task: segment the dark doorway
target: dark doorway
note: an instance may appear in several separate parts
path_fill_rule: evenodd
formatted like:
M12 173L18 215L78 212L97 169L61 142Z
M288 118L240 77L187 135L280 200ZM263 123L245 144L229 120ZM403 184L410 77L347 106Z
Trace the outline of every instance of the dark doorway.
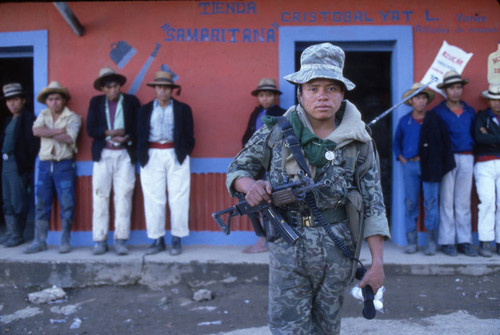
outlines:
M33 47L2 47L0 50L0 84L2 88L5 84L13 82L20 82L27 95L27 99L26 106L29 111L34 112L34 104L33 100L34 94L33 90L34 85L33 80ZM24 233L25 239L29 239L33 237L33 215L34 199L33 194L30 194L30 208ZM5 120L10 113L3 99L0 103L0 131L4 132ZM5 229L4 217L2 208L0 205L0 231ZM0 179L0 203L1 201L1 177ZM35 190L32 186L30 189ZM1 168L1 159L0 166Z
M367 124L380 114L391 107L391 52L376 51L346 51L345 54L344 76L353 82L356 86L352 91L346 92L345 98L355 104L362 114L362 118ZM376 143L380 158L381 170L381 177L386 208L388 217L391 217L392 181L392 124L391 117L387 116L376 123L371 129L373 137ZM319 42L297 42L295 52L295 68L297 72L300 68L300 55L305 48ZM349 48L343 46L343 43L337 43L333 40L331 43L349 50Z

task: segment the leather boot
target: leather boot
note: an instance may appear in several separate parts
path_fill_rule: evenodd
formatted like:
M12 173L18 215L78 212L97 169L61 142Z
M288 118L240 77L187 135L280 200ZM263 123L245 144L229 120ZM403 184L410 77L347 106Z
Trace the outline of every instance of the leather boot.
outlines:
M19 245L23 243L24 241L22 234L22 232L18 224L18 221L15 216L11 215L5 215L5 220L7 228L7 230L11 232L10 233L9 239L4 243L5 247L14 247Z
M161 251L165 250L166 248L164 240L164 237L160 237L160 238L154 240L154 241L147 250L145 254L146 255L151 255L159 253Z
M486 242L480 241L480 244L478 252L480 256L486 257L490 257L492 256L491 247L491 242Z
M29 254L36 253L42 251L47 250L46 240L49 228L49 222L47 221L37 220L35 224L35 236L31 244L28 248L23 251L24 253Z
M64 254L62 253L67 253L71 251L70 238L72 223L71 221L63 221L62 226L61 241L60 239L59 253Z
M437 230L429 230L427 233L427 243L423 251L424 255L431 256L436 254L437 246Z
M9 240L10 236L10 233L6 224L6 230L5 232L0 239L0 243L1 245L5 245L5 243Z
M173 236L172 239L172 247L170 251L170 255L175 256L181 254L182 250L181 245L181 238L179 237Z
M117 255L126 255L128 254L128 250L126 246L125 245L125 241L127 240L121 239L116 239L114 243L115 253L116 251Z
M99 241L94 245L93 252L94 255L101 255L105 253L108 249L107 242L105 241Z
M417 251L417 231L412 231L414 232L410 232L406 233L406 234L408 245L405 249L404 252L407 254L415 254Z

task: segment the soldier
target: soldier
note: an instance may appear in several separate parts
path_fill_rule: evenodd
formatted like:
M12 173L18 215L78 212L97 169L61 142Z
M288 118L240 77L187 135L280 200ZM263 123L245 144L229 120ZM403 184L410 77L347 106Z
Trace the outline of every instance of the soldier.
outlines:
M141 165L141 184L144 197L144 206L146 218L146 225L148 237L154 240L145 254L155 254L167 248L164 242L167 198L165 192L168 188L168 200L171 217L172 248L170 250L170 255L179 255L181 251L181 238L189 235L188 219L189 215L190 171L190 158L195 142L193 131L193 120L191 108L186 104L172 98L173 89L181 89L179 85L175 84L170 72L160 71L155 74L154 81L146 84L154 89L156 99L141 107L138 115L137 152L137 158Z
M94 88L105 93L104 95L95 96L90 101L86 124L87 134L93 138L92 147L92 158L94 162L92 176L93 198L93 235L94 245L93 254L98 255L104 254L108 249L107 242L109 227L109 201L112 187L114 194L115 221L114 248L118 255L127 255L128 251L125 244L130 235L130 219L132 208L132 198L135 185L135 169L136 115L140 106L139 100L135 96L121 93L121 88L126 81L126 77L116 73L112 68L106 67L99 70L99 76L94 83Z
M61 210L60 214L62 225L62 231L59 249L59 253L67 253L71 251L70 240L70 235L74 214L75 177L76 171L74 155L77 151L76 141L81 125L81 117L67 108L66 104L71 97L67 88L61 86L58 81L53 81L37 95L37 101L47 104L48 108L41 111L33 125L33 131L34 135L41 138L41 144L39 156L40 160L38 170L38 180L36 184L36 211L35 234L34 240L28 248L24 250L25 254L36 253L47 249L46 240L49 228L53 197L55 189Z
M278 334L312 334L319 333L338 334L340 330L340 319L344 291L351 277L353 260L341 251L341 247L331 237L335 234L342 245L354 253L354 242L359 236L352 236L348 226L346 207L348 190L358 184L364 207L364 227L361 232L369 244L372 255L372 265L360 283L360 287L371 286L375 293L383 284L384 278L383 261L383 244L389 233L375 153L366 126L361 120L361 114L353 104L344 99L344 91L353 89L355 85L343 76L344 50L327 43L307 47L301 55L301 67L299 71L284 77L287 81L298 86L298 96L299 104L290 108L284 116L290 123L304 153L301 159L298 154L291 157L289 146L285 146L280 127L275 126L276 119L271 117L264 118L266 126L257 131L229 166L226 183L229 191L233 196L236 191L246 194L245 199L252 207L263 201L270 201L270 195L273 188L289 182L305 169L299 166L306 164L316 183L328 180L335 181L331 187L310 193L308 201L301 201L292 206L279 209L298 235L299 241L292 247L282 237L269 244L270 257L269 304L269 325L272 332ZM349 152L358 152L365 152L364 160L349 159L350 163L345 163ZM268 180L255 180L262 171L263 166L267 168ZM279 134L271 143L272 134ZM271 157L267 163L264 157ZM306 160L302 165L299 160Z
M28 189L31 175L40 144L40 140L33 135L32 128L35 118L32 112L28 111L25 106L26 102L26 95L20 83L10 83L3 86L4 99L11 114L7 119L5 123L5 128L0 139L2 150L3 165L2 170L2 189L3 209L7 230L2 243L7 247L14 247L24 242L23 233L27 215L29 209L28 198Z

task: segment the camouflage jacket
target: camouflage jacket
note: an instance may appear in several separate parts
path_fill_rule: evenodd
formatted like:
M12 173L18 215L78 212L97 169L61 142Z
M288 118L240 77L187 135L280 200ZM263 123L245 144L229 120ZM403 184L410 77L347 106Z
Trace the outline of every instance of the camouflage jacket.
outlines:
M346 148L351 145L369 145L368 155L372 155L371 164L362 171L358 171L358 164L356 164L356 173L359 177L359 187L363 199L364 213L364 227L363 234L364 238L375 235L390 236L383 198L378 167L370 137L362 120L360 113L353 104L346 100L346 107L343 117L338 122L335 129L327 138L337 143L334 160L330 161L319 170L314 166L308 165L316 183L328 179L334 183L329 187L315 190L314 194L318 208L323 210L345 206L347 192L354 187L356 187L353 174L347 174L345 154ZM243 177L249 177L256 180L263 175L264 169L263 165L266 146L270 147L270 162L267 168L268 178L273 187L289 182L293 179L299 169L298 165L289 150L285 145L281 133L277 140L270 141L272 131L280 131L279 126L274 126L272 130L263 126L253 135L247 144L234 159L228 169L226 181L226 185L231 195L234 196L233 182L237 179ZM285 114L286 118L292 111L296 110L303 124L313 130L302 107L300 105L291 107ZM305 202L300 206L307 206Z

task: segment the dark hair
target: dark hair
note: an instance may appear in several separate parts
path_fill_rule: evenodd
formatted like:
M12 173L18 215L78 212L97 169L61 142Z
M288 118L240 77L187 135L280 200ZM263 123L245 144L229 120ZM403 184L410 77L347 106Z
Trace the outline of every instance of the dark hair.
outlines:
M117 77L113 76L108 76L110 77L103 78L101 81L101 87L104 87L110 84L116 83L121 86L122 85Z
M341 89L341 92L344 93L347 91L346 85L341 81L333 79L328 79L334 81L336 85L337 84ZM304 84L299 84L298 87L298 91L299 95L302 95L302 85ZM314 78L317 79L322 79L320 78ZM325 79L327 79L326 77Z

